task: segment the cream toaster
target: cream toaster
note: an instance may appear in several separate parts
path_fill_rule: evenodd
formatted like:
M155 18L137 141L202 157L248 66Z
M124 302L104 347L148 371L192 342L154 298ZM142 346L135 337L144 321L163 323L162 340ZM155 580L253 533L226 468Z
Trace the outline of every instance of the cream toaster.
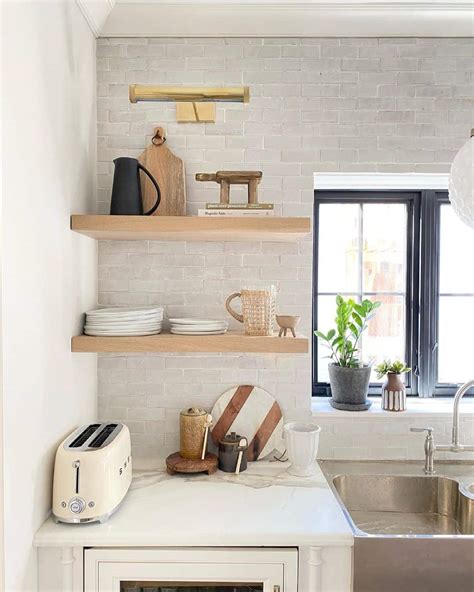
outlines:
M118 507L128 491L132 477L131 444L129 430L124 424L111 422L103 423L96 422L80 427L67 437L60 445L56 453L54 470L52 511L55 522L82 523L98 521L104 523Z

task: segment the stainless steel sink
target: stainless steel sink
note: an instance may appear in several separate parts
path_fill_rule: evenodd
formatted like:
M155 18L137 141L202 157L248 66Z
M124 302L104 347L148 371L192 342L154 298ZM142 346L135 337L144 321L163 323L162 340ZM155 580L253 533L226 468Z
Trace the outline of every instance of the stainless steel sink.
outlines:
M356 529L361 533L391 535L447 535L474 534L474 495L460 489L459 482L450 478L439 476L373 475L338 475L332 481Z
M419 463L405 462L383 462L322 461L321 466L354 532L354 592L447 592L474 592L474 465L461 463L438 463L436 476L424 476Z

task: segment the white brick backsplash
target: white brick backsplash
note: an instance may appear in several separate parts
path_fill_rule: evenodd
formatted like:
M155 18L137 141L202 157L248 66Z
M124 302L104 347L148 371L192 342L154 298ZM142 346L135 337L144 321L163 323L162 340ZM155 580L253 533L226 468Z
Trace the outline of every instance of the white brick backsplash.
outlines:
M408 415L386 413L382 416L370 418L366 415L360 418L335 416L328 413L326 418L323 414L318 414L315 420L322 429L318 457L323 458L346 458L392 460L396 459L407 460L420 460L420 467L424 458L424 434L410 433L410 427L429 425L434 428L435 441L439 444L449 443L451 438L451 417L445 414L439 417L424 414ZM474 433L472 417L461 417L461 433L465 435L465 442L471 441ZM464 459L474 460L474 453L455 454L447 452L436 452L436 459L442 460L447 459L457 460ZM407 407L410 409L410 400Z
M167 145L186 162L187 212L194 215L208 201L218 201L218 185L195 183L194 173L222 169L256 168L264 172L259 199L274 202L276 215L312 216L313 174L318 171L446 172L453 156L469 135L474 107L472 79L473 60L472 39L200 39L99 39L97 54L98 98L98 212L107 213L114 167L111 160L119 156L136 156L149 144L155 125L164 125L168 138ZM297 243L100 241L99 246L99 303L106 305L163 304L168 315L226 317L234 329L240 326L224 310L225 297L253 280L274 283L278 288L277 312L301 315L300 330L310 335L312 243L310 238ZM175 451L179 445L179 410L194 404L210 409L221 392L239 383L254 383L266 388L278 399L287 417L299 417L309 413L311 386L311 355L179 354L99 355L99 417L127 422L131 430L134 456L157 457ZM376 420L362 414L359 418L317 417L323 429L319 456L329 458L423 458L422 438L408 432L413 418ZM130 83L195 85L250 85L249 105L217 103L217 123L183 125L176 123L173 103L128 103L128 87ZM432 420L439 440L449 439L449 419ZM245 202L244 190L232 189L233 199ZM472 420L466 424L466 434L474 431Z

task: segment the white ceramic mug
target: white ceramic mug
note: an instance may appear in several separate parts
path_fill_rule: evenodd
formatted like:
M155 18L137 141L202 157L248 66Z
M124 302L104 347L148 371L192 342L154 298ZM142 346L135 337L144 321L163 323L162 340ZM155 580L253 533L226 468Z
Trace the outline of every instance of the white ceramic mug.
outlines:
M316 464L316 457L318 449L321 428L314 424L307 422L291 422L284 425L284 434L288 455L291 465L288 469L289 473L296 476L306 477L314 475L317 469Z

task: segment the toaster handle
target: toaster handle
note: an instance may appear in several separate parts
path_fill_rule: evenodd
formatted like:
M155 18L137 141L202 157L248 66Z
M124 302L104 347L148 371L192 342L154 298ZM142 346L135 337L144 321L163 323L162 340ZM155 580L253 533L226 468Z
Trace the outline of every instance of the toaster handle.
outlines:
M79 478L80 464L80 460L75 460L72 465L75 470L75 493L79 495Z

